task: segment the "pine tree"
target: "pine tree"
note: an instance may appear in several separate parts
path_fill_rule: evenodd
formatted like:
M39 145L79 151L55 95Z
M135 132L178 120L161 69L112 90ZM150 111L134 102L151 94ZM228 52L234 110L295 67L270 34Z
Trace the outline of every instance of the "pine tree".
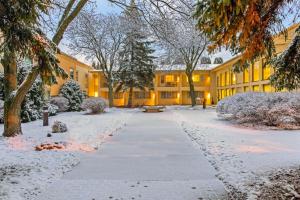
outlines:
M129 97L127 106L132 107L133 88L137 88L143 90L149 89L153 89L153 82L155 66L153 62L154 58L156 58L151 55L155 52L151 47L152 42L147 40L147 38L143 32L144 25L136 8L134 0L132 0L131 5L129 9L125 11L125 18L128 22L128 28L126 32L126 38L120 52L120 67L116 75L117 79L119 83L116 92L122 90L124 91L129 90Z
M79 84L75 81L73 80L69 80L61 87L60 92L60 96L62 96L69 100L69 111L80 111L81 109L81 107L80 107L85 97L85 95L81 89Z

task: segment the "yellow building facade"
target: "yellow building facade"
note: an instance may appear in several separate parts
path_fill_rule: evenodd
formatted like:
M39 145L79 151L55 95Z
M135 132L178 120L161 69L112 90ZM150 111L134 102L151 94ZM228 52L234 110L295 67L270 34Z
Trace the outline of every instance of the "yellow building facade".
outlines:
M215 87L212 88L212 98L216 99L217 101L225 97L233 95L237 93L252 91L255 92L275 92L275 88L271 86L269 78L274 71L271 65L265 65L265 59L263 58L257 60L246 69L239 73L234 73L233 70L234 65L239 61L240 57L237 56L211 70L211 74L215 80ZM276 54L282 53L288 46L291 42L295 35L295 30L300 25L296 24L287 29L287 37L283 34L275 36L274 41L275 42Z
M226 97L239 93L251 91L258 92L273 92L276 90L270 84L269 77L274 72L271 66L264 64L265 60L262 58L255 61L250 67L239 73L232 72L234 65L239 61L240 57L236 56L228 61L213 68L204 70L194 70L193 78L197 100L197 104L201 104L205 100L208 105L213 104ZM184 70L157 70L155 74L153 90L145 91L134 89L133 102L133 106L154 105L187 105L191 104L188 81ZM92 67L81 62L75 58L63 53L57 55L61 67L68 73L69 77L66 81L58 78L58 83L50 86L50 96L57 96L61 87L68 79L72 79L78 82L82 90L90 97L102 97L108 99L108 89L105 77L101 71L93 69ZM281 54L288 46L294 37L298 23L287 29L287 37L280 35L274 37L276 53ZM128 100L128 92L119 92L114 94L114 106L123 106L127 104ZM0 73L3 69L0 64Z

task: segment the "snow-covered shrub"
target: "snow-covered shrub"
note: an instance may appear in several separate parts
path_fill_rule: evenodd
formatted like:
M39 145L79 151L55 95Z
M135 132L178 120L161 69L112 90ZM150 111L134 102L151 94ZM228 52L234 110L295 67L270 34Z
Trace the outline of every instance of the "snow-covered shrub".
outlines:
M63 84L63 85L60 90L60 96L62 96L68 99L69 104L69 108L68 111L80 111L81 109L81 107L80 107L84 99L85 95L81 89L80 90L80 86L76 81L72 80L70 80Z
M4 123L4 101L0 100L0 123Z
M300 94L298 93L281 92L275 93L266 93L251 92L247 93L243 93L237 94L233 96L225 98L218 103L217 110L218 115L222 117L228 119L233 120L239 123L245 123L264 124L270 126L276 126L281 128L292 129L300 127Z
M88 98L83 101L82 106L81 104L82 109L86 110L91 113L103 113L106 107L107 107L107 103L105 99L101 98Z
M64 123L60 121L54 121L54 124L52 126L52 133L60 133L67 132L68 128L67 130L67 125Z
M58 106L57 106L53 104L49 104L48 107L49 116L55 116L58 112L59 109Z
M56 96L58 97L51 97L50 102L50 104L54 105L58 107L58 112L64 112L68 110L69 108L69 102L67 98L60 96Z

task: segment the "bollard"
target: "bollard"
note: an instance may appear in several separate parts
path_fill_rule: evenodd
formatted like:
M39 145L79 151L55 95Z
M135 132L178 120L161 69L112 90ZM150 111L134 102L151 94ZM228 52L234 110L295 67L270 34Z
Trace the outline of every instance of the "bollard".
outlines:
M43 126L48 126L49 124L49 117L48 106L44 106L43 109Z

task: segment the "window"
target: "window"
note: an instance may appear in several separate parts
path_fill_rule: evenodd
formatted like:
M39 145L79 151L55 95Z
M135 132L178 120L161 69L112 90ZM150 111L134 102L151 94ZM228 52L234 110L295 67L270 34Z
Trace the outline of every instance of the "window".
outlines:
M234 88L231 89L231 94L234 95L236 94L236 89Z
M236 84L236 74L235 73L231 73L231 82L232 84Z
M267 65L263 67L263 80L268 80L270 77L271 73L271 69L270 65Z
M74 72L73 68L70 68L70 79L74 79Z
M204 92L202 91L195 91L195 97L198 98L204 98ZM190 97L190 93L189 90L187 93L187 97L190 98L191 96Z
M247 68L248 69L244 69L243 74L243 79L244 83L248 83L249 81L249 69Z
M253 91L255 92L259 92L260 91L259 86L260 85L257 85L253 86Z
M80 71L76 70L76 76L75 77L77 82L79 79L79 72Z
M172 75L166 75L165 78L166 82L174 82L174 76Z
M249 91L249 87L247 86L244 87L244 92L248 92Z
M121 92L116 92L118 93L114 93L114 99L123 99L123 93Z
M200 82L200 75L198 74L194 75L192 77L193 82Z
M222 74L220 75L221 79L221 86L225 86L225 78L224 74Z
M227 87L230 83L230 78L229 80L230 75L229 72L225 72L225 79L226 85Z
M138 92L134 92L134 95L135 99L150 99L151 97L151 96L150 92L140 91Z
M164 99L176 99L177 97L177 92L161 92L160 95L161 93L161 98Z
M263 91L266 92L272 92L272 88L271 85L267 84L265 85L263 85Z
M252 67L252 78L254 82L259 81L259 63L257 62L253 64Z
M217 86L220 86L220 80L218 75L217 78Z

